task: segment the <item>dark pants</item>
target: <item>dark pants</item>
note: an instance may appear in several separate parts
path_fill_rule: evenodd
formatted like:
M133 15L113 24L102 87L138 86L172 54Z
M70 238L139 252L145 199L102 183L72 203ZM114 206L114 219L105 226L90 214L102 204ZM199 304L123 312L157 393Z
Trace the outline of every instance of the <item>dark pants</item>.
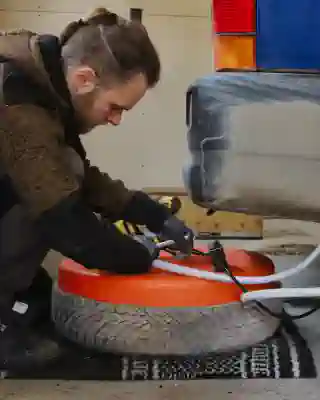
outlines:
M0 306L9 304L13 301L15 293L25 290L29 288L37 272L49 250L42 242L38 234L24 210L20 205L15 205L0 221Z

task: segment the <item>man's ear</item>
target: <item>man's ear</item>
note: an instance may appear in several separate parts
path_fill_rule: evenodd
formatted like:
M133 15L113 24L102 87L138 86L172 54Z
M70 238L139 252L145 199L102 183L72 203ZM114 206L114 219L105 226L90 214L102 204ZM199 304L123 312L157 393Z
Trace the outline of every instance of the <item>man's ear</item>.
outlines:
M82 66L75 69L74 70L72 74L72 84L77 94L81 95L91 93L96 88L97 84L97 77L95 71L91 68L87 66Z

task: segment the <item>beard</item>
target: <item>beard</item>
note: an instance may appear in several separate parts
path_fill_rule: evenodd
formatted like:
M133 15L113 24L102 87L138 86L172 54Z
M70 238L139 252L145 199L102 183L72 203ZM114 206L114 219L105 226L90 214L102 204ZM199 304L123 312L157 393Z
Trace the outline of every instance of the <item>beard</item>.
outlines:
M79 134L81 135L85 134L89 132L97 126L97 124L93 122L91 114L93 108L95 97L95 92L83 95L74 94L72 97L72 101L75 112L79 125Z

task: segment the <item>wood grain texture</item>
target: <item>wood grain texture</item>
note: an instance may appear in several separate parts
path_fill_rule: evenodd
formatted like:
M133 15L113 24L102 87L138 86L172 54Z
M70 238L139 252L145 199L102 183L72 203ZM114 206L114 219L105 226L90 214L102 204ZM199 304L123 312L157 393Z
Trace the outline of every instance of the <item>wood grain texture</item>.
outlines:
M249 215L238 213L219 211L210 216L206 215L208 210L195 205L187 195L184 189L180 187L146 187L143 190L154 198L158 198L162 196L176 196L180 198L182 206L178 216L185 221L187 225L199 235L211 232L223 234L235 234L240 236L245 235L250 235L258 237L261 237L263 233L263 220L260 216Z

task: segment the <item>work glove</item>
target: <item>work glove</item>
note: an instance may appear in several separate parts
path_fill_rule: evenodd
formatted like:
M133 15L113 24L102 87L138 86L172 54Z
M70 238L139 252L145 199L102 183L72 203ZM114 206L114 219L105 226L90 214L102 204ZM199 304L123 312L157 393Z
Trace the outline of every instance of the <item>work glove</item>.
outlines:
M184 224L185 223L173 215L166 220L164 224L163 228L161 232L161 240L172 240L176 243L172 247L175 249L188 256L191 255L194 245L194 235L193 231Z
M135 240L144 246L148 251L153 261L159 256L159 250L157 247L155 242L143 235L134 235L133 238Z

